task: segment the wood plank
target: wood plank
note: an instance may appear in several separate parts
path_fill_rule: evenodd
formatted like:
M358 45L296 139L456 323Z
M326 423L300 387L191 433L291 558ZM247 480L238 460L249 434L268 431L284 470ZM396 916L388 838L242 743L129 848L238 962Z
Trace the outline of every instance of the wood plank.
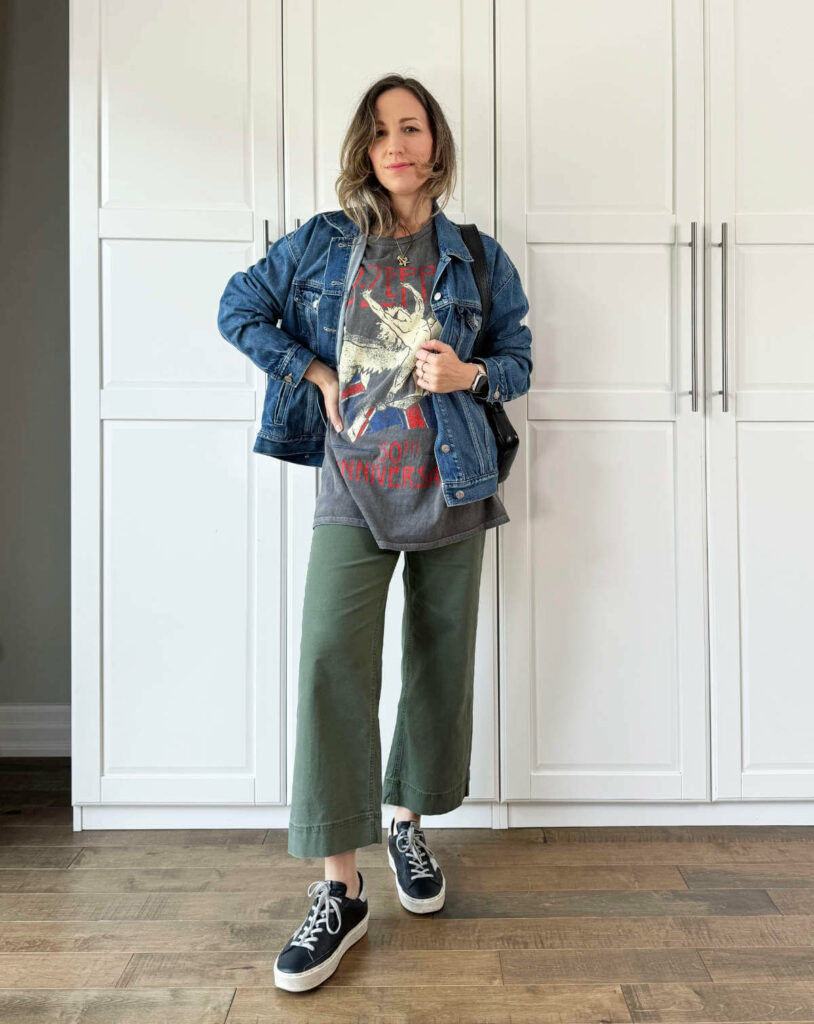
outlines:
M775 863L768 862L757 865L742 864L710 868L679 865L682 875L690 889L742 887L747 888L799 887L804 888L814 887L814 847L808 861Z
M695 866L731 866L739 863L756 864L763 863L804 862L810 855L810 845L796 841L703 844L699 843L626 844L622 843L572 845L510 842L502 846L497 843L445 844L437 842L428 834L428 844L444 869L511 868L527 872L559 866L573 869L578 867ZM81 868L200 867L250 866L294 860L321 873L324 862L322 858L290 858L286 851L276 851L273 845L253 843L216 845L164 842L163 837L174 836L172 832L156 833L152 843L117 841L106 838L90 842L93 832L81 832L75 845L84 847L74 866ZM369 867L378 867L387 858L383 832L383 843L370 844L357 851L357 864L363 872ZM98 836L124 836L130 833L94 833ZM223 849L228 850L228 862L224 862Z
M0 847L0 874L5 871L14 871L22 869L37 869L41 868L66 869L71 865L80 851L66 847Z
M814 1020L814 980L775 983L737 984L700 983L691 985L676 983L657 985L623 985L622 990L628 1003L632 1021L663 1022L759 1022L809 1022Z
M337 970L330 980L332 986L388 987L398 985L418 988L425 984L453 989L502 986L499 954L494 951L447 951L441 959L432 951L421 950L409 951L371 950L364 937L345 953ZM134 954L120 982L121 987L150 988L194 988L206 985L272 988L274 984L273 966L279 950L245 953Z
M565 918L497 920L434 920L430 930L421 919L407 918L406 911L389 913L374 903L370 906L373 921L366 938L371 947L386 949L646 949L741 948L814 947L814 918L808 916L781 918L777 916L747 916L743 918ZM43 951L114 951L175 952L231 950L281 949L306 916L304 901L299 916L252 921L83 920L79 919L6 922L0 926L0 952Z
M498 954L505 985L536 985L546 983L571 981L575 984L605 982L615 983L632 982L707 981L711 979L703 961L696 950L555 950L545 949L502 951Z
M65 829L72 829L73 813L72 808L67 806L49 807L23 807L5 806L0 809L0 828L35 827L55 827Z
M724 841L796 839L814 844L814 826L794 825L761 826L757 825L711 826L605 826L583 827L544 827L540 829L542 841L548 843L626 842L631 843L696 842L707 843Z
M546 892L522 894L502 893L480 894L449 892L443 909L438 916L461 918L575 916L596 917L684 915L731 915L778 914L777 909L765 891L725 889L681 892L664 891L626 892L607 891L586 893Z
M131 954L69 953L31 953L0 954L0 989L66 989L111 988L116 986L131 958Z
M0 992L0 1020L5 1024L170 1024L224 1024L235 990L208 989L197 990L126 990L110 989L75 991L68 990Z
M240 892L305 894L309 883L314 880L314 870L289 863L282 865L271 863L265 867L96 869L46 870L0 870L0 893L21 892ZM687 891L683 878L676 868L658 867L575 869L555 867L532 874L518 873L511 869L452 869L446 873L447 887L462 892L506 892L615 890L630 891L655 889ZM365 885L372 896L393 890L393 875L388 866L364 870ZM49 848L34 848L38 853Z
M781 913L797 915L804 914L814 914L814 891L809 889L793 888L771 888L766 891Z
M344 961L336 973L321 986L307 993L289 993L278 989L238 988L226 1024L263 1024L269 1022L292 1024L334 1024L338 1021L448 1021L463 1024L576 1024L629 1022L631 1018L619 985L559 985L514 987L440 988L431 984L431 974L414 980L422 985L362 987L336 984L344 966Z
M814 979L814 952L811 945L794 947L790 946L767 949L729 948L725 949L701 949L699 953L713 981L720 982L742 981L749 982L774 982L784 980Z
M685 915L776 915L778 910L763 890L705 890L700 892L634 892L560 893L448 893L444 908L434 917L447 919L552 917L573 916L599 917ZM0 894L0 921L89 919L242 920L304 917L307 902L302 895L275 894L272 889L264 896L249 893L63 894ZM377 913L384 915L404 914L394 889L377 897Z
M567 918L516 918L509 923L498 919L434 919L430 930L422 919L383 913L379 904L370 904L374 921L365 938L371 948L452 950L471 949L517 950L528 949L644 949L743 948L814 947L814 916ZM300 915L261 921L215 921L118 920L10 921L0 924L0 951L178 952L279 950L306 916L303 902Z
M0 846L67 846L75 848L95 847L170 846L206 846L218 849L224 846L247 845L261 847L265 836L265 829L189 829L167 830L88 830L75 832L68 828L30 827L21 828L0 830Z

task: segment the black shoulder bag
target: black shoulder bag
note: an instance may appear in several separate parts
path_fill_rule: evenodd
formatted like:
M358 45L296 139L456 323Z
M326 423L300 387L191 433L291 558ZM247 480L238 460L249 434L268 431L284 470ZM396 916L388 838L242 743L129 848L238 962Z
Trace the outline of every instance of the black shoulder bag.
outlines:
M491 292L487 269L485 252L476 224L459 225L463 239L474 258L473 271L481 300L482 310L481 326L473 347L472 357L476 359L483 346L483 335L491 310ZM484 405L487 418L496 440L498 457L498 482L503 482L508 476L519 447L519 438L504 410L502 402L496 402L478 399Z

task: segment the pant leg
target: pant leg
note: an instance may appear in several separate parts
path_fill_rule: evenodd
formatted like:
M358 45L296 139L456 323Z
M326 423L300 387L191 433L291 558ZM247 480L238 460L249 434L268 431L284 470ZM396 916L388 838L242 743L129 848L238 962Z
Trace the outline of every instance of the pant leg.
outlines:
M299 668L295 751L287 852L302 858L329 856L382 841L381 795L382 781L379 706L382 678L382 652L386 597L399 552L380 549L367 528L340 524L318 524L313 531L305 588Z
M405 598L403 623L402 690L384 784L383 801L407 808L416 813L441 814L457 808L469 792L473 715L475 647L481 573L486 531L439 548L407 552L404 571Z

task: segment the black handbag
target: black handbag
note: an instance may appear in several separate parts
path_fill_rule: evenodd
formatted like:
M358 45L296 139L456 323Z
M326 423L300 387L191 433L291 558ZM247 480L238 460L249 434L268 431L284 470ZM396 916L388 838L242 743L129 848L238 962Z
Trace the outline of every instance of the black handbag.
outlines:
M508 476L519 447L519 438L506 413L501 402L486 401L475 396L484 406L487 418L496 440L498 469L498 482L503 482ZM463 239L474 258L473 270L481 301L482 311L481 326L473 347L472 357L477 358L480 349L484 347L483 335L491 310L491 292L487 269L485 252L476 224L465 224L460 226Z

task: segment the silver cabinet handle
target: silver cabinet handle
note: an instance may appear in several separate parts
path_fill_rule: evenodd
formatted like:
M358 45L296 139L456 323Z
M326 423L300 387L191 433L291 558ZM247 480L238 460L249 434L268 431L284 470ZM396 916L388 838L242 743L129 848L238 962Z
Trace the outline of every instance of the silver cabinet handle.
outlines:
M697 221L692 221L691 226L691 314L692 322L691 335L692 339L691 350L692 364L691 368L692 412L698 411L697 349L697 294Z
M270 247L271 243L269 232L269 219L263 219L264 243L264 255L267 253ZM300 228L300 218L295 219L295 228Z
M727 222L722 222L721 229L721 242L711 244L722 249L721 274L722 334L722 389L712 393L722 395L722 412L728 412L728 387L727 380L728 376L727 361L728 338L727 301L727 252L728 226Z
M691 252L691 390L681 394L689 394L693 397L691 407L693 412L698 411L697 347L697 221L692 221L691 226L691 239L689 243L681 243L690 246Z

